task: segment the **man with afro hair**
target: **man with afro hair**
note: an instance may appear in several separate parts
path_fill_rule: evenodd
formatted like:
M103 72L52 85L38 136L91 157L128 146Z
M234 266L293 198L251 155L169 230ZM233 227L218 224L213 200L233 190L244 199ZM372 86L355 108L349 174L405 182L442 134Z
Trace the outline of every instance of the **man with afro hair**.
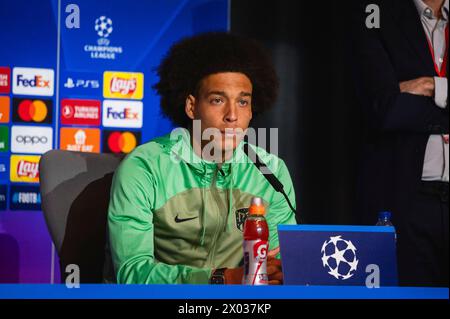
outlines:
M248 144L243 140L253 116L271 107L277 98L278 81L273 65L264 50L253 40L227 33L218 32L197 35L180 41L172 46L157 69L159 81L154 87L161 98L162 113L179 127L170 134L157 138L136 148L121 164L114 175L108 214L108 225L112 257L117 283L156 283L241 284L243 276L243 226L252 197L260 197L266 209L266 217L269 228L269 247L267 270L269 284L282 284L282 276L277 229L278 224L295 224L295 216L286 199L271 186L245 153L244 146L252 149L282 183L289 200L295 208L295 194L287 167L281 159L252 144Z

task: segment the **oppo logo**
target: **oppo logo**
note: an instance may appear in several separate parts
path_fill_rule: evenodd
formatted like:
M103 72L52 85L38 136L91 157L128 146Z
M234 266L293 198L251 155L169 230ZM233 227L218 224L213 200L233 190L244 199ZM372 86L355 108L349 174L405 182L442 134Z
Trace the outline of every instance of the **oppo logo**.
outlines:
M53 145L53 130L51 127L37 126L26 126L14 125L11 129L11 150L13 153L38 154L42 154L52 149Z
M24 135L18 135L17 137L16 135L16 140L18 143L25 144L25 145L30 144L32 145L42 143L40 144L45 144L48 142L48 138L45 136L31 136L27 135L23 136Z

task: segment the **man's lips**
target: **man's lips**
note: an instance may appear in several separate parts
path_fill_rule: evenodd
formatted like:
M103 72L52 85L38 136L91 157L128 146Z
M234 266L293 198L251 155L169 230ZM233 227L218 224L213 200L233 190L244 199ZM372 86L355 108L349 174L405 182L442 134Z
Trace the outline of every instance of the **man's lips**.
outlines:
M222 129L221 134L224 136L228 138L232 138L240 136L242 134L239 132L234 131L236 130L230 129L226 129L228 130L223 130Z

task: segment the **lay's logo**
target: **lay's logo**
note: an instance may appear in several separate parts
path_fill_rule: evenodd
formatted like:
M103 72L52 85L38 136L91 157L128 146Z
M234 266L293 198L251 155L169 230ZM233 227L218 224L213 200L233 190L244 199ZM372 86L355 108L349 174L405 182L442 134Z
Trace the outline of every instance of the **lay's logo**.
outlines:
M143 99L143 80L144 78L143 73L137 73L115 72L108 71L104 72L103 91L104 98L134 99Z
M117 77L113 77L110 83L110 91L113 93L119 93L122 95L132 95L136 91L137 83L137 79L135 78L129 79Z
M40 156L11 155L11 161L10 168L11 166L10 175L10 180L13 182L18 182L39 183L39 164Z

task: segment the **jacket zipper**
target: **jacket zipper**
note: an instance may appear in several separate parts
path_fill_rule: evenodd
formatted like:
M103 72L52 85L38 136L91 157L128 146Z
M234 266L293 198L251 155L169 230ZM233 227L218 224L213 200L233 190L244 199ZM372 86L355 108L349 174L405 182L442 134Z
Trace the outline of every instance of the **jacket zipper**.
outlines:
M208 262L209 265L212 266L212 262L214 259L216 251L218 235L219 235L222 223L222 217L220 213L219 208L216 203L217 208L216 213L218 217L219 222L218 222L215 230L213 244L210 250L208 255L210 256ZM213 181L214 181L213 186L216 187L217 181L217 177L219 169L217 165L215 172L214 173L214 177Z

